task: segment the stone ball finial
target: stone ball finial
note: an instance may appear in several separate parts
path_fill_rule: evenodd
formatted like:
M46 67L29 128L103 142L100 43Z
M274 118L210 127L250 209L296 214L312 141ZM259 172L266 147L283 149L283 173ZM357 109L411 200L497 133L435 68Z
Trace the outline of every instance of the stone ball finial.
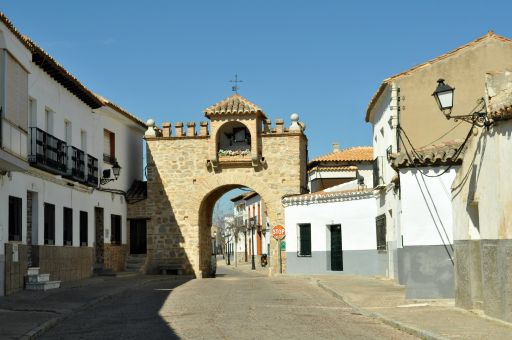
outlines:
M148 119L146 123L148 127L154 127L155 123L154 119Z
M292 121L293 122L298 122L299 118L299 115L296 113L292 113L290 117L290 118Z

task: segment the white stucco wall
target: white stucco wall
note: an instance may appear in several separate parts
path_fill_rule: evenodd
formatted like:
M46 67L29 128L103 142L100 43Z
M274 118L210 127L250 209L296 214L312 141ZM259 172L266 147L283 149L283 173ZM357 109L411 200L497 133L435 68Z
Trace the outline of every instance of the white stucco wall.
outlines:
M286 249L287 252L296 252L298 249L298 224L305 223L311 223L311 252L330 250L330 241L329 237L328 226L335 224L341 224L342 232L342 246L343 250L361 250L376 249L377 245L376 241L375 214L376 209L374 197L369 195L364 198L344 201L340 202L322 203L315 203L307 205L295 205L285 207Z
M451 186L455 177L458 166L452 168L447 172L438 177L427 177L440 175L447 167L423 167L419 169L411 168L405 168L400 170L401 197L401 228L404 246L453 244L453 230L451 196Z

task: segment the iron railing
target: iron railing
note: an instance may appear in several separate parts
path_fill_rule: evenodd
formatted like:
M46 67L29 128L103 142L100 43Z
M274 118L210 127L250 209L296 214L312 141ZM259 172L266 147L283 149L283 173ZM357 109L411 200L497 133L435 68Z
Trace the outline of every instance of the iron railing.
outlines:
M97 186L98 184L98 159L90 155L87 155L87 184L91 185L92 186Z
M67 143L36 127L30 127L30 139L31 137L30 148L29 163L33 166L57 174L66 174L67 166Z
M78 181L83 182L85 181L85 152L73 146L68 146L68 158L69 160L68 165L68 169L67 173L69 177Z

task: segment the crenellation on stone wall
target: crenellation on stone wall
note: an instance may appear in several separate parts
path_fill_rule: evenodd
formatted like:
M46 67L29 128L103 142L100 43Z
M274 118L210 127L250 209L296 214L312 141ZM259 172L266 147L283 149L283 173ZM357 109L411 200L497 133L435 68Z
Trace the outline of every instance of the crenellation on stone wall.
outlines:
M189 137L196 136L196 132L195 129L196 123L194 122L188 122L187 125L187 134L185 134Z
M175 126L176 137L180 137L185 136L185 133L183 129L183 122L177 122L173 125Z
M172 133L172 124L168 122L164 122L166 123L162 123L162 137L171 137Z

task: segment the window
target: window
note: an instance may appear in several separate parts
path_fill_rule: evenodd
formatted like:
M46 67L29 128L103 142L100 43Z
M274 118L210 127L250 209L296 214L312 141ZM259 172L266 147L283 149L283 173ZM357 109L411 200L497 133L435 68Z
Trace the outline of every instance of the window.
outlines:
M88 244L88 213L84 211L80 211L80 246L87 246Z
M385 250L387 249L386 242L386 218L385 214L383 214L376 217L376 230L377 246L377 250Z
M121 243L121 216L119 215L113 215L112 213L111 218L111 244L115 244L120 245Z
M22 233L22 199L17 197L9 196L9 214L8 218L9 228L9 232L8 241L21 241Z
M85 130L81 130L81 150L87 153L87 132Z
M22 65L6 50L2 50L2 82L3 94L2 92L3 108L2 113L4 118L12 124L12 125L17 126L26 131L28 126L29 113L28 110L29 108L27 104L29 100L28 91L28 73Z
M45 111L45 126L46 132L52 135L53 133L53 111L48 108L46 108Z
M308 224L299 224L298 227L298 256L311 256L311 224L307 223Z
M65 141L69 147L70 146L72 145L72 125L70 121L66 120L65 121Z
M106 129L104 129L104 146L103 157L105 162L107 163L114 164L115 160L115 134L112 132Z
M63 210L63 244L66 245L71 246L73 243L73 218L72 209L70 208L64 207Z
M233 139L235 143L240 142L247 142L247 129L244 127L241 127L237 128L233 128Z
M54 245L55 241L55 205L47 203L44 203L44 244L50 245Z
M29 127L37 127L37 102L35 99L31 98L29 100Z

